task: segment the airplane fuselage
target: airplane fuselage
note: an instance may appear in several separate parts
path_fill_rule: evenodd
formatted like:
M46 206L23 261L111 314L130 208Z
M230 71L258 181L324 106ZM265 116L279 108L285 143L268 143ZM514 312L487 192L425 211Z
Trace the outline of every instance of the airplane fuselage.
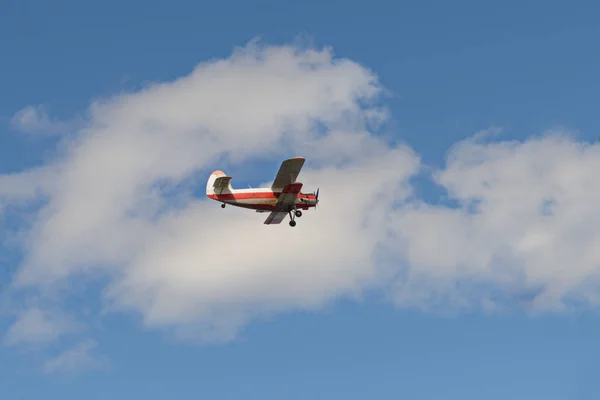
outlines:
M317 202L316 196L313 194L300 193L298 194L293 206L288 205L280 206L277 205L279 198L283 192L274 191L269 188L255 188L253 189L236 189L227 191L220 193L214 193L208 194L209 198L226 204L243 208L252 209L262 212L272 212L274 211L287 212L292 208L302 210L306 210L316 206Z

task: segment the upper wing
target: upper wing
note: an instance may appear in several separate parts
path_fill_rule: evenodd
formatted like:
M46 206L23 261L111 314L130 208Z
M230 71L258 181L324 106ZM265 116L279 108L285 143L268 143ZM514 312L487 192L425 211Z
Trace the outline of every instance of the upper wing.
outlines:
M278 172L274 181L271 187L272 190L278 190L283 188L287 185L295 183L296 180L303 166L305 159L301 157L296 157L283 161Z
M282 212L272 211L264 222L264 224L280 224L287 215L287 213L286 212Z

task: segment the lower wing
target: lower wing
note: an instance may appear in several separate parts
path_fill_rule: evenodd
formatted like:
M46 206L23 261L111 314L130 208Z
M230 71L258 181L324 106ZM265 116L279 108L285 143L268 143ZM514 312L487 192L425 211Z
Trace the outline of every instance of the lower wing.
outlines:
M279 224L284 220L288 213L284 212L280 212L272 211L264 222L264 224Z

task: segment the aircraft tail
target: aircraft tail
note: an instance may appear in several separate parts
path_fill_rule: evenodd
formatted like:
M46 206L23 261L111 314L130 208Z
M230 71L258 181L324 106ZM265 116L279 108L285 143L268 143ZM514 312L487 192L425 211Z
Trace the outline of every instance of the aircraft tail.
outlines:
M212 173L207 181L206 192L207 195L215 194L219 194L225 192L232 191L231 182L232 177L227 175L222 171L218 170L213 172Z

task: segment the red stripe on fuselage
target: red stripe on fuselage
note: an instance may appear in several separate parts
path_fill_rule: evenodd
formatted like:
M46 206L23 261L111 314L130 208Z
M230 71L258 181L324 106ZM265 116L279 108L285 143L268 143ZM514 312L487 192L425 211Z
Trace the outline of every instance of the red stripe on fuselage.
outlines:
M263 193L260 192L256 193L234 193L214 194L210 194L207 196L214 200L221 201L241 200L256 199L274 199L278 198L278 194L273 193L269 192L265 192Z
M249 192L247 193L236 193L214 194L209 194L208 197L214 200L221 201L236 200L259 199L274 199L278 198L281 193L265 192ZM315 195L302 194L298 194L297 198L315 199Z

